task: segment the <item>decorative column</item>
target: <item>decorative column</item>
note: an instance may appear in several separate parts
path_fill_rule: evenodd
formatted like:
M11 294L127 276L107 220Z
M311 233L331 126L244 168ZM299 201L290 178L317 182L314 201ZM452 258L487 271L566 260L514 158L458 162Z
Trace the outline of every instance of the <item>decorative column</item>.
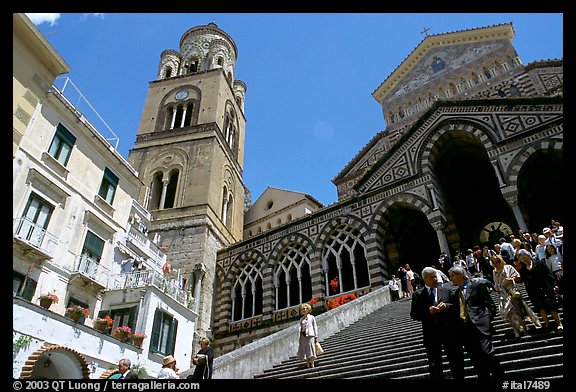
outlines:
M226 226L228 222L227 223L227 218L228 200L229 200L228 195L226 195L223 201L222 216L222 223Z
M491 160L491 163L494 169L494 171L497 177L500 188L501 187L505 186L506 184L502 176L497 160Z
M169 183L169 179L163 179L162 181L163 185L162 190L161 197L159 205L159 208L162 209L164 208L164 204L167 190L167 187Z
M184 106L183 111L180 127L181 128L183 128L185 124L185 120L186 116L187 108L188 107Z
M524 232L528 231L528 229L525 221L521 211L518 205L518 197L516 193L510 194L504 196L506 201L511 208L514 214L517 223L519 228Z
M170 129L174 129L175 121L176 120L177 108L174 108L172 115L171 126L170 124Z
M194 310L197 314L199 310L200 301L201 289L201 281L205 274L205 266L201 263L197 263L193 271L194 281L194 300L195 298L194 306Z
M446 228L443 222L441 221L436 221L431 223L431 224L435 231L437 236L441 252L444 252L452 259L449 248L448 241L444 232Z

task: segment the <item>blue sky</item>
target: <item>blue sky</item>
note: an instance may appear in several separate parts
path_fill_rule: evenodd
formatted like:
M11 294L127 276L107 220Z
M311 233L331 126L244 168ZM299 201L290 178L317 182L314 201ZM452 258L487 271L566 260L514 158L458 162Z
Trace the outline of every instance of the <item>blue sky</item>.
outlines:
M385 125L381 108L371 94L417 46L424 39L423 28L429 28L429 35L512 22L515 32L513 43L524 65L536 60L563 58L563 15L559 13L482 14L432 13L202 13L195 14L139 13L63 14L28 14L43 34L71 67L68 76L119 139L118 150L125 158L133 145L149 83L156 79L161 51L168 49L179 49L180 38L189 28L214 22L232 37L239 49L235 77L247 85L245 115L247 120L244 169L244 183L250 190L253 203L268 186L310 194L326 205L337 201L336 187L331 181ZM94 125L106 136L113 135L95 118ZM82 111L91 112L85 104L78 103Z

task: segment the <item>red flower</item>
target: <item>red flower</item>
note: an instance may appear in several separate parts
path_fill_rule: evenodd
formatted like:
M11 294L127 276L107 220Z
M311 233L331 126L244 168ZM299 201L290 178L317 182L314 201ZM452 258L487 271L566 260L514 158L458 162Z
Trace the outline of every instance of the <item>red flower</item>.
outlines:
M338 277L334 277L330 282L329 285L332 292L335 293L337 292L339 285Z
M327 301L326 304L326 311L328 311L337 307L353 300L357 297L353 294L345 294L338 297L333 298Z
M318 299L319 298L315 297L313 298L308 302L312 305L315 305L318 301Z

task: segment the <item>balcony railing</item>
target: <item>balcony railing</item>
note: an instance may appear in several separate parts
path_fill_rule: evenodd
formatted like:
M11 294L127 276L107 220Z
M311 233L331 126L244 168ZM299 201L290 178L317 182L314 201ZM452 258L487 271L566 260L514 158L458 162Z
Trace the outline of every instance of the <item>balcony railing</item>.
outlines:
M109 274L109 269L101 265L96 261L85 255L82 255L78 257L76 262L72 271L74 273L78 273L89 278L103 287L107 287L106 286Z
M190 309L193 309L195 299L193 298L191 293L180 288L176 281L166 279L162 274L152 270L146 270L142 271L137 271L129 273L117 274L108 275L108 282L106 287L111 290L117 289L134 288L153 286L157 288L184 306Z
M33 247L38 249L47 255L53 257L56 248L58 244L58 240L57 237L49 233L42 227L38 225L29 219L24 217L15 219L13 227L13 233L14 237Z

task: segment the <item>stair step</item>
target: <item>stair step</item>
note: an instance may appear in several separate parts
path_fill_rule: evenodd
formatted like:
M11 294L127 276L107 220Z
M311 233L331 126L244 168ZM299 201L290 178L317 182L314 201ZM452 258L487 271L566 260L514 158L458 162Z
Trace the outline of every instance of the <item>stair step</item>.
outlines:
M293 356L253 377L259 379L364 379L377 378L400 379L428 379L428 366L424 347L422 343L422 331L420 322L412 320L410 316L411 299L402 299L391 303L355 322L329 338L320 341L326 352L316 360L314 369L307 369L304 362ZM564 341L562 332L553 330L535 329L531 322L527 322L530 335L514 339L512 327L498 314L493 321L495 350L506 375L513 379L563 379L563 355ZM465 370L466 378L475 379L474 370L467 355L465 355ZM445 378L451 378L447 360L444 355ZM531 306L524 287L520 284L519 289L527 302ZM496 304L498 300L497 293L491 293ZM559 313L563 318L562 309ZM551 319L550 325L555 325Z

